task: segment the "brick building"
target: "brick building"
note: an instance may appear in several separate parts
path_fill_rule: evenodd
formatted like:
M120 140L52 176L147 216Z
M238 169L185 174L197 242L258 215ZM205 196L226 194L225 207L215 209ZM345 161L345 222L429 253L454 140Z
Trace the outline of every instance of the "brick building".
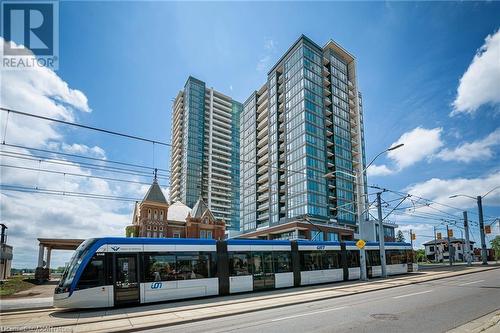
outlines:
M142 201L136 203L134 211L132 225L126 226L126 237L176 238L197 238L224 239L225 229L225 221L216 219L205 203L200 197L192 209L178 201L169 205L155 177L151 186Z

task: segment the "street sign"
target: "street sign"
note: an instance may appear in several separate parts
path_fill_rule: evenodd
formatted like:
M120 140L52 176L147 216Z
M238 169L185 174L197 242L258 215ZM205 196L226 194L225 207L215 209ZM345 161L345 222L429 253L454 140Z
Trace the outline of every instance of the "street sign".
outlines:
M437 234L437 239L441 240L442 239L442 235L439 231Z
M356 245L359 249L363 249L365 247L366 243L364 240L361 239L356 242Z
M453 236L453 231L454 230L450 229L448 231L448 237L452 238Z
M489 225L485 225L487 226L484 226L485 233L487 234L491 234L491 226Z

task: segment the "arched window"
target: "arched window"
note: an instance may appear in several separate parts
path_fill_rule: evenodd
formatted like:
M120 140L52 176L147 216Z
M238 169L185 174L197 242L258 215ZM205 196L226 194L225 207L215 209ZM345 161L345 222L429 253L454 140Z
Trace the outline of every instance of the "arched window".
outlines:
M162 209L160 212L160 220L163 221L164 212Z
M148 218L151 218L151 209L148 209Z

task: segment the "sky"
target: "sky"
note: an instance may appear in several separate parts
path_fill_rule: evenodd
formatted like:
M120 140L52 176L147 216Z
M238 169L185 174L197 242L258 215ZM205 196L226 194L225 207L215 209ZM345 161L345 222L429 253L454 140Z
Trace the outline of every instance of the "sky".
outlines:
M450 199L453 194L481 195L500 185L500 3L496 2L234 2L66 2L59 4L59 70L2 71L0 104L6 107L126 133L165 142L171 142L171 102L191 74L216 89L242 102L266 81L267 72L302 33L321 46L332 38L356 57L359 88L363 95L367 161L393 144L404 143L404 147L380 157L368 171L368 184L415 195L400 206L409 208L389 215L388 220L397 223L402 231L415 230L417 247L430 238L440 218L460 219L462 210L468 210L472 225L472 239L479 242L476 201L462 197ZM16 192L1 190L1 221L8 225L9 243L14 246L13 268L36 266L39 237L84 238L108 235L122 236L131 219L133 202ZM1 135L8 144L71 153L169 170L169 148L22 117L1 113ZM2 166L0 183L28 187L142 198L151 180L152 169L144 169L148 176L129 175L93 170L74 158L66 165L37 160L37 151L2 145L2 150L26 154L24 160L3 154L2 165L21 166L26 170ZM487 224L500 215L500 190L494 190L484 199L484 213ZM71 253L60 251L52 254L52 267L64 265ZM118 182L98 178L70 176L69 173L112 178L127 178L131 182ZM384 192L382 196L387 202L398 198L393 192ZM439 203L424 208L419 196ZM160 183L168 193L167 179L161 178ZM497 222L489 239L500 231ZM46 173L43 169L56 170L62 174ZM461 229L452 225L458 237Z

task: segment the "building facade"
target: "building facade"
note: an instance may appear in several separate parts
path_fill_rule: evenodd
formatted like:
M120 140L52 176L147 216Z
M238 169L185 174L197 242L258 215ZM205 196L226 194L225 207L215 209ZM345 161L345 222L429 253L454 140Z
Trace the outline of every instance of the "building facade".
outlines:
M431 261L436 261L441 262L449 259L450 253L453 261L466 261L466 255L465 257L466 249L465 240L463 239L451 238L450 240L451 252L448 246L448 242L447 239L441 239L433 240L423 243L425 250L425 254L427 259ZM469 253L473 256L473 247L474 241L469 241L470 245L470 249Z
M336 43L331 40L322 48L305 36L301 36L269 72L266 83L245 101L241 118L240 144L241 198L240 212L243 237L280 238L311 238L320 227L329 229L320 234L327 239L351 239L356 228L357 222L356 186L360 186L364 211L366 199L366 178L362 176L359 184L352 178L353 173L361 173L365 164L362 99L357 87L355 58Z
M240 189L239 156L240 145L239 126L240 114L243 108L242 104L223 94L211 88L207 88L205 83L193 77L189 77L183 89L178 93L173 105L171 171L170 196L171 202L180 201L192 208L201 197L216 219L222 219L228 229L239 230Z
M134 211L132 224L126 228L126 237L133 237L164 238L205 238L223 240L225 233L225 222L221 219L217 219L212 213L201 197L197 201L192 209L181 202L175 202L169 205L160 187L155 179L153 183L142 201L136 203Z

